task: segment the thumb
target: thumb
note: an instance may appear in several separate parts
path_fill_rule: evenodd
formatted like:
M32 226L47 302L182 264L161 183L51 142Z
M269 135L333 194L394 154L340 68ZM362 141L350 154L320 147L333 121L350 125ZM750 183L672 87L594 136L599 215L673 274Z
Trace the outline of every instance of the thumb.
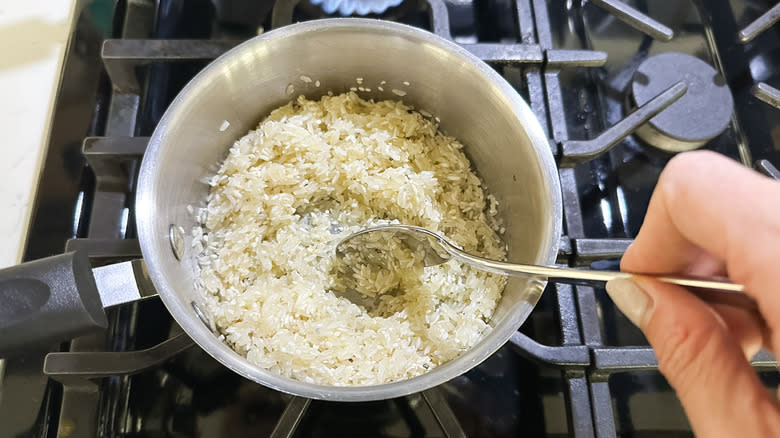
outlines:
M641 329L655 351L661 371L675 390L688 416L694 431L699 437L772 436L780 435L780 411L776 400L763 385L745 357L739 340L731 333L727 324L716 311L683 288L646 278L636 277L630 280L624 279L607 282L607 291L614 302L629 319Z

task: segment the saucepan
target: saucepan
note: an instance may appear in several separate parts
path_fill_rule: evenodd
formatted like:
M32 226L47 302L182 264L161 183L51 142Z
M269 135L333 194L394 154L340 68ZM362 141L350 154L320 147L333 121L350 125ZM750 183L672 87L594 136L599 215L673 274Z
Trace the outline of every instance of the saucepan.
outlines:
M479 175L499 202L510 260L523 263L554 264L561 229L562 207L556 167L547 139L537 119L517 91L494 70L458 45L425 31L399 24L365 19L327 19L291 25L251 39L219 57L196 76L173 101L152 136L140 167L135 204L137 229L144 260L93 268L84 254L70 253L9 268L0 272L0 353L32 342L68 339L107 323L104 308L157 293L178 324L203 349L228 368L247 378L280 391L311 398L345 401L367 401L401 396L439 385L471 369L499 349L524 322L536 304L546 283L535 279L510 279L482 341L459 357L418 377L382 385L353 387L324 386L297 381L254 366L221 340L194 285L198 270L189 231L196 223L191 207L201 205L209 192L205 179L213 173L233 142L255 127L263 117L300 94L315 99L329 92L347 92L360 76L365 84L386 84L359 92L365 98L400 99L439 118L442 131L460 140Z

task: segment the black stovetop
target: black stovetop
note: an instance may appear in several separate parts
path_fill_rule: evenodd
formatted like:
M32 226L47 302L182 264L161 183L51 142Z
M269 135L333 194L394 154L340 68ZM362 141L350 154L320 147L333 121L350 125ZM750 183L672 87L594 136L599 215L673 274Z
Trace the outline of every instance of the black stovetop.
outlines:
M340 403L303 400L260 386L229 371L195 346L157 362L144 355L150 368L97 379L73 378L73 369L43 374L43 359L48 352L69 352L68 358L100 363L93 351L128 352L153 348L167 350L181 332L160 301L152 300L110 311L110 329L66 344L32 348L6 360L0 391L0 436L84 437L267 436L506 437L510 436L643 437L692 435L679 403L660 373L645 339L611 304L602 291L583 287L549 286L530 318L510 342L480 366L442 386L409 397L369 403ZM702 146L752 165L761 159L780 165L780 110L757 99L751 92L757 82L780 86L780 27L768 29L747 45L738 41L737 32L773 6L767 1L689 0L670 2L637 0L624 2L669 27L675 36L669 42L643 34L594 2L563 0L407 0L374 17L399 21L433 31L462 43L535 44L545 53L545 61L505 58L491 64L526 98L546 129L559 162L565 209L565 229L559 263L615 269L620 255L640 227L657 176L673 154L651 146L638 135L630 135L591 160L564 155L571 141L593 139L626 116L632 107L631 82L643 61L662 53L684 53L708 63L733 96L734 112L724 131ZM140 256L133 218L133 185L146 142L170 101L194 74L227 47L274 27L330 15L306 0L133 0L93 0L81 11L59 90L49 149L35 204L26 254L28 261L78 247L86 248L96 265ZM118 39L200 40L184 49L171 40L166 57ZM773 359L762 353L754 363L768 387L780 384Z

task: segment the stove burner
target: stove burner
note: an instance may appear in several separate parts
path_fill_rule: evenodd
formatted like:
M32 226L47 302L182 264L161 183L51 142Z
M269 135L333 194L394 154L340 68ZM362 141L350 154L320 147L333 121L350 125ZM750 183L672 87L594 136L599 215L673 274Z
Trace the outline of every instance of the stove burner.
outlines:
M363 16L373 13L378 14L384 13L388 8L398 6L402 0L311 0L311 4L321 5L322 9L328 14L332 14L337 11L343 16L348 16L354 13Z
M724 80L714 68L702 60L693 56L681 53L664 53L646 59L638 68L632 80L631 88L634 104L639 107L678 81L684 80L688 87L687 93L674 103L636 131L637 135L651 145L668 152L680 152L698 148L725 130L730 122L734 109L734 104L731 92Z

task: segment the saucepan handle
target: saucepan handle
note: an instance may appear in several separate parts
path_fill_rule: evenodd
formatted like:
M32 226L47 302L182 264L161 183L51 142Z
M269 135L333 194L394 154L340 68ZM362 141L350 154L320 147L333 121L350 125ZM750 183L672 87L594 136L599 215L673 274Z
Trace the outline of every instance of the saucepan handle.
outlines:
M15 349L33 344L66 340L77 336L92 329L107 327L107 319L87 254L82 251L77 251L29 262L0 270L0 357Z

